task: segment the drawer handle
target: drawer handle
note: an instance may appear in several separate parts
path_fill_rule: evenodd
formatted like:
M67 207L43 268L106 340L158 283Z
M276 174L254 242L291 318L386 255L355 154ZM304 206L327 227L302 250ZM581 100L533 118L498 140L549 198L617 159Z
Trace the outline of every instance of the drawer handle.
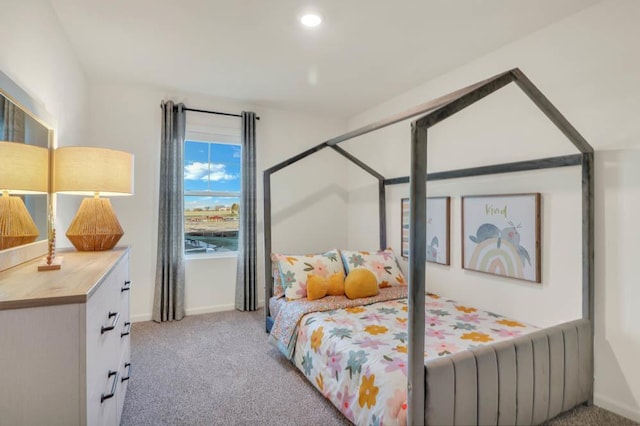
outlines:
M126 381L130 379L131 369L131 363L125 363L124 365L127 370L127 376L121 378L121 382L122 382Z
M111 392L108 394L101 394L101 403L102 403L107 399L108 399L112 398L115 394L119 375L116 371L111 371L111 369L108 373L108 378L113 376L114 378L111 388Z
M121 338L130 334L131 326L131 322L128 322L128 321L124 323L124 327L126 330L121 333Z
M123 287L121 287L121 292L129 291L130 289L131 282L130 280L126 280Z
M106 327L104 326L101 327L101 334L105 333L107 331L113 330L116 326L118 322L120 315L118 312L113 312L109 311L108 318L114 318L111 325Z

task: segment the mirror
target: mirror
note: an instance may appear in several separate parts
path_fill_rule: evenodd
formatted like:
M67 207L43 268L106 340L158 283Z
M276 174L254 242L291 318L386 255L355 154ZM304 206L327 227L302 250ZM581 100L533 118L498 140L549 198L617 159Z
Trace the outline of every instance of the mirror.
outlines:
M3 73L0 71L0 141L32 145L47 148L53 148L53 130L49 127L51 122L46 111L25 92ZM48 228L49 194L31 194L27 195L18 195L23 201L38 230L37 242L45 241L45 245L37 244L37 249L32 248L29 252L31 258L41 255L41 245L46 249L46 241L48 237ZM18 248L14 247L0 251L0 255L14 251ZM17 258L21 261L30 260L21 256L17 256L13 254L12 258ZM1 261L0 270L4 269Z

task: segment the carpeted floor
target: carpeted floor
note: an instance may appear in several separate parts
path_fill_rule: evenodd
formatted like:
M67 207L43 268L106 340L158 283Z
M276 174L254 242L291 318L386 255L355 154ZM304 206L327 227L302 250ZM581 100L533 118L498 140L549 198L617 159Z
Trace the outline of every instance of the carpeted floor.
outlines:
M228 312L191 316L177 322L158 324L152 322L134 323L131 336L132 378L129 383L121 425L349 425L348 421L306 381L303 375L272 346L267 343L267 335L264 331L264 311L260 310L252 313ZM552 420L548 425L635 425L637 424L599 408L583 406Z

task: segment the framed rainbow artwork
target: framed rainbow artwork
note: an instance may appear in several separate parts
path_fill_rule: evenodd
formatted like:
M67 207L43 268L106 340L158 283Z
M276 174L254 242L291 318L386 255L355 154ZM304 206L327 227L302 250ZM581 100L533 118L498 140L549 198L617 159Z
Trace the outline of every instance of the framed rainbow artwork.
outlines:
M539 193L525 194L466 196L462 197L462 267L466 269L539 283L541 282L540 245L540 203L541 197Z

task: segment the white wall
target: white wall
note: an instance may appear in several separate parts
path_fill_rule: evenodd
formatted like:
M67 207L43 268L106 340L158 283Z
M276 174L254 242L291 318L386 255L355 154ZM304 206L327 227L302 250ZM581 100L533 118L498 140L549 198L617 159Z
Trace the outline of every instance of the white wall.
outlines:
M0 69L33 98L53 117L53 123L47 123L54 127L58 146L71 145L80 145L84 140L87 130L87 120L88 86L84 72L49 2L45 0L4 1L0 8ZM75 206L59 202L57 209L59 219L57 223L58 235L63 235L75 212Z
M428 264L427 275L429 290L490 310L541 326L546 326L578 318L581 314L581 286L581 276L574 273L581 270L581 201L580 168L572 168L513 174L507 177L488 176L429 183L428 192L430 196L452 196L451 267ZM572 146L515 86L510 86L429 130L428 167L430 172L456 169L481 165L576 153ZM461 269L461 196L503 193L527 193L538 192L542 195L542 284L502 279ZM410 122L406 121L387 128L384 132L366 135L349 143L349 148L387 177L407 176L409 171ZM350 175L349 242L351 248L374 248L377 241L377 215L369 213L377 211L377 185L360 171L353 169ZM408 184L388 186L388 244L400 254L400 198L408 196ZM561 257L548 246L563 253Z
M45 0L28 0L17 2L3 2L0 17L0 69L12 79L36 100L42 102L45 108L56 120L57 139L60 145L71 145L81 143L87 123L86 118L87 84L84 72L49 2Z
M637 242L640 235L635 213L640 207L640 122L636 119L640 106L640 57L634 55L640 35L640 3L632 1L607 1L599 4L411 90L351 119L348 128L356 128L513 67L520 67L596 149L596 282L595 403L640 422L640 368L636 360L640 354L640 323L638 273L634 263L640 253ZM580 316L580 296L580 192L578 170L565 169L491 177L456 180L429 185L430 195L454 195L452 225L452 267L429 266L427 274L429 288L445 295L541 325ZM514 88L507 88L430 130L429 171L441 170L571 153L571 149L545 121ZM460 194L526 192L541 192L543 197L542 242L543 286L498 279L460 269ZM379 133L348 144L349 149L387 176L407 176L409 168L409 123L401 123ZM375 247L377 222L375 193L370 182L361 178L361 172L350 167L349 222L349 247ZM389 244L399 251L399 198L409 192L405 185L389 189Z
M259 300L264 300L263 254L262 209L262 171L267 168L307 148L345 131L346 121L272 109L199 95L172 92L165 89L105 82L92 84L90 91L90 136L88 144L133 152L135 156L135 194L131 197L112 198L112 202L125 232L121 243L131 245L131 272L132 278L131 311L133 320L145 320L151 317L157 246L157 216L160 148L160 103L163 98L181 102L192 108L232 112L254 110L261 118L257 125ZM346 163L341 160L327 161L333 152L322 152L274 175L272 180L273 246L274 251L311 252L346 244L346 215L347 193L340 185L346 177ZM186 266L186 309L188 314L234 309L236 257L188 259ZM197 122L207 121L205 117L198 117Z

